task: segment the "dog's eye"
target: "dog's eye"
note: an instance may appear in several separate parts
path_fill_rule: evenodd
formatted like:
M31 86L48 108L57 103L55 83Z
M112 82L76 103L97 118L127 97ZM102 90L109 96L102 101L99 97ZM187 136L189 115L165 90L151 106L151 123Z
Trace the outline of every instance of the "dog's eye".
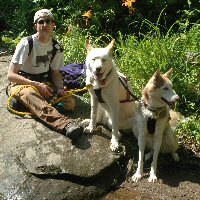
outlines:
M168 87L163 87L163 90L168 90Z
M102 61L103 62L105 62L107 60L103 58Z

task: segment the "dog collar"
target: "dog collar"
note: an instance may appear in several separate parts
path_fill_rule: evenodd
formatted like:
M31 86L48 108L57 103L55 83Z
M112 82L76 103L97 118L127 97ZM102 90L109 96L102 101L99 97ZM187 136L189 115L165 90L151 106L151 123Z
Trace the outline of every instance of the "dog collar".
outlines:
M149 110L149 111L153 112L157 112L163 107L159 108L154 107L156 108L154 109L150 108L144 101L141 101L143 106Z
M101 85L105 85L106 79L110 74L112 70L113 69L111 69L104 79L98 80L98 81Z
M101 79L103 80L99 80L99 81L101 85L105 85L105 83L106 79Z
M155 117L156 118L161 118L166 116L165 112L166 106L160 107L155 108L157 107L154 108L156 109L151 108L143 101L141 101L142 105L142 107L148 110L153 113L153 114Z

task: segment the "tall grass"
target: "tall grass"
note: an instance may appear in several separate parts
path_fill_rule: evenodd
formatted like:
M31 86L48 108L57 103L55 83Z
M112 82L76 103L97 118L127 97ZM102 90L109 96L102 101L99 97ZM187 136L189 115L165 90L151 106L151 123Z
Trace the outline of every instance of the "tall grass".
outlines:
M65 64L72 63L84 63L86 54L85 53L85 38L86 38L82 32L76 27L70 27L68 31L63 35L57 35L57 39L62 43L64 50Z
M144 83L145 84L152 74L158 69L162 72L164 72L171 68L173 68L174 73L172 78L174 85L175 89L181 98L179 105L179 109L186 115L199 114L199 101L200 93L199 89L200 85L199 82L200 74L199 67L200 63L199 50L199 43L200 25L196 24L189 31L182 33L172 33L169 37L169 33L166 35L160 35L157 31L151 32L143 37L144 38L139 38L133 35L130 35L125 37L119 34L119 38L116 47L116 58L120 71L124 72L130 79L133 87L136 93L140 95L141 87Z
M119 70L125 74L129 79L137 95L141 95L141 88L158 68L161 72L165 72L172 67L174 72L172 78L175 89L180 96L180 100L177 109L187 116L194 115L194 114L199 115L200 109L199 110L200 85L199 81L200 75L199 65L200 65L200 24L195 24L187 31L175 33L168 31L166 35L161 35L159 29L154 27L149 33L140 37L133 35L129 35L125 36L120 33L116 41L114 56ZM103 34L97 38L93 38L89 33L81 31L79 28L73 28L64 35L60 35L59 38L64 46L65 60L66 64L76 62L85 62L86 52L85 43L87 38L92 39L95 46L106 46L112 38L110 35ZM148 22L149 25L152 29L153 25Z

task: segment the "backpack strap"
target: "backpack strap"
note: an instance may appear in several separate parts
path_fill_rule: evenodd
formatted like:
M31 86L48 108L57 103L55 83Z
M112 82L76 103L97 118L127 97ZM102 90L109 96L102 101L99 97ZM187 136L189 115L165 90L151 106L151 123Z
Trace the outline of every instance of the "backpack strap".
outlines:
M32 36L28 36L27 38L29 45L29 49L28 56L29 56L32 50L33 46L33 40Z
M52 39L53 47L51 61L50 59L50 64L52 62L58 50L61 50L59 51L62 52L63 50L63 49L59 43L58 42L58 41L53 38ZM56 47L56 45L59 46L59 49Z
M53 47L51 60L50 61L51 64L55 56L58 49L57 50L56 45L59 43L54 39L52 38Z

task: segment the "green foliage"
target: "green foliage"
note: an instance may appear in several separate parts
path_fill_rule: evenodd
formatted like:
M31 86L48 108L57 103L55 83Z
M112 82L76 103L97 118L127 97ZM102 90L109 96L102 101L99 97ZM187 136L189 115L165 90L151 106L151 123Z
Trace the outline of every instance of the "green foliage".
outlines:
M189 117L188 117L180 123L179 127L177 128L176 133L181 136L182 135L188 136L186 137L189 138L190 141L194 141L200 145L200 121L198 116L193 115Z
M88 39L92 41L94 45L98 46L107 45L110 41L112 38L110 35L106 34L102 34L98 37L95 37L90 34L90 32L84 31L77 27L71 26L65 34L56 34L55 37L61 42L63 46L65 51L64 52L65 60L66 64L71 63L79 63L77 62L83 63L85 62L86 52L86 40Z
M11 32L7 32L7 34L3 35L1 38L1 39L5 44L9 44L9 47L10 51L13 51L18 43L19 43L22 38L23 37L28 34L26 33L28 32L24 31L22 33L21 31L17 37L15 36L16 37L12 36L15 35Z
M85 45L85 41L87 37L88 36L84 36L84 34L76 27L71 27L68 32L64 35L59 35L58 39L62 44L64 48L65 63L67 64L70 63L84 63L86 54Z
M9 0L1 2L0 13L0 20L4 27L4 30L0 30L3 31L10 31L14 33L14 34L18 34L18 33L23 31L26 30L31 33L32 32L33 32L32 26L33 24L33 17L34 13L33 6L34 5L33 1L28 0L17 0L19 1L12 0Z
M156 24L159 15L160 24L158 24L160 29L163 32L167 31L175 21L180 20L181 23L188 23L184 20L187 18L189 22L196 22L199 18L199 12L200 6L198 0L193 0L192 3L188 0L174 1L176 0L151 0L137 0L133 5L134 10L132 11L127 7L123 5L123 0L109 0L111 1L103 0L68 0L70 1L62 0L17 0L19 1L9 0L1 3L0 12L0 21L3 28L1 31L12 31L15 35L25 30L30 34L33 33L33 17L36 10L43 8L51 9L56 20L57 26L57 30L61 33L67 32L68 28L72 26L78 27L89 32L94 36L98 37L100 34L105 33L116 37L119 31L123 34L131 34L146 33L146 26L140 26L142 20L147 19ZM91 15L89 18L83 15L86 11L91 11Z
M154 72L159 68L161 72L165 72L172 67L174 71L173 81L174 87L181 99L177 107L183 114L188 115L195 114L193 113L199 114L199 101L200 97L199 86L199 78L200 74L199 67L200 63L199 54L200 51L199 46L199 40L200 28L199 24L193 25L189 31L174 33L167 32L167 35L160 34L160 31L158 27L148 22L151 31L142 37L139 38L134 35L127 35L125 38L120 32L119 35L116 47L116 59L121 72L122 70L129 78L136 94L141 95L141 86L144 85Z

